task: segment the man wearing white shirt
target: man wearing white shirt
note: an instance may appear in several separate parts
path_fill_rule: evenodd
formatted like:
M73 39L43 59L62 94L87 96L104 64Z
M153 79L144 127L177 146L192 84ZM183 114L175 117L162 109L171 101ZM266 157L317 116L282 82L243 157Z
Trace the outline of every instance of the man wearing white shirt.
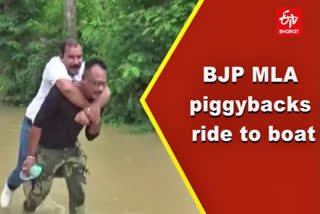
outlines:
M19 187L22 182L19 176L22 169L22 165L27 156L29 136L32 124L45 98L48 94L52 86L56 84L57 87L68 100L75 105L83 109L91 105L94 107L101 107L106 104L110 97L110 91L108 87L106 87L103 93L94 103L90 104L77 87L73 86L72 81L81 81L84 68L84 64L82 61L82 48L74 39L69 39L61 46L61 57L52 57L47 64L43 73L41 85L36 96L32 101L27 108L25 116L23 120L20 135L20 145L17 165L10 175L1 194L1 207L8 207L12 198L13 191ZM88 125L89 121L81 111L76 117L75 120L79 122L83 125Z

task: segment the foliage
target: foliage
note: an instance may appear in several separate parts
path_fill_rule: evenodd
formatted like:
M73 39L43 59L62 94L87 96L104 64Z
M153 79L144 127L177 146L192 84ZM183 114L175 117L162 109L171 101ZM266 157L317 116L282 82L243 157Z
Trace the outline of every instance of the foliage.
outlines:
M104 121L119 124L134 124L139 127L150 129L150 124L140 104L139 99L186 20L195 5L196 0L77 0L77 6L79 39L84 51L84 58L98 57L104 59L108 66L108 83L112 92L112 98L104 113ZM35 94L41 79L41 73L46 62L51 56L56 55L58 50L56 46L57 42L63 38L63 14L62 1L58 0L47 1L43 0L33 1L29 0L27 5L20 3L15 5L15 10L0 14L0 32L2 36L0 40L0 63L2 67L0 74L0 96L16 103L28 103Z
M25 104L29 102L35 94L40 84L42 71L47 60L54 54L54 50L56 46L56 41L63 36L58 32L61 32L61 27L54 28L54 18L59 20L61 8L56 7L52 10L45 1L19 1L20 4L16 4L10 5L11 10L1 13L0 18L0 31L1 35L0 44L0 63L2 68L0 72L3 81L7 81L6 87L1 87L0 92L3 100L19 104ZM56 16L44 16L47 14L56 14Z

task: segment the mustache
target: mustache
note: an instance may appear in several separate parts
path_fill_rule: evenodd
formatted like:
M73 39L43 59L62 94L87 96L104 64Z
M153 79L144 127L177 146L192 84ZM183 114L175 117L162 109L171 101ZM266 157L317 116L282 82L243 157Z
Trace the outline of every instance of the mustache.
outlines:
M80 65L74 65L69 67L72 69L78 69L82 66Z

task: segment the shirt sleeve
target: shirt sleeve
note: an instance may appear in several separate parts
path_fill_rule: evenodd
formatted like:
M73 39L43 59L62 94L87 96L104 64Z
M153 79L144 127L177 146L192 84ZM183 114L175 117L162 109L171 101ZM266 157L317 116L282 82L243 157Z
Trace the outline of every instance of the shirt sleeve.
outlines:
M90 126L86 126L85 131L86 138L90 141L94 140L95 138L99 136L100 132L100 130L97 132L99 133L93 134L92 134L88 131L89 127ZM101 126L101 123L100 125L99 129Z
M71 78L68 74L67 70L65 66L62 62L59 57L53 57L47 64L44 71L43 75L43 79L47 80L52 84L50 85L54 85L57 80L60 79L66 79L71 80Z
M38 126L36 127L42 128L47 121L54 117L58 110L60 102L61 102L62 96L60 92L57 88L56 86L53 86L44 101L34 121L33 125Z

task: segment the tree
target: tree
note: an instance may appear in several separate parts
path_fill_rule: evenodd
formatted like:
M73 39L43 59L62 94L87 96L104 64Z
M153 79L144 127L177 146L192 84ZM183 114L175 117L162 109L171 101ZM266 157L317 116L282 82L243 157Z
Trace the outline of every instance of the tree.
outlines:
M76 25L77 21L76 2L76 0L64 0L64 24L65 30L68 36L73 37L71 38L77 39L77 30Z
M132 124L148 129L152 127L139 101L141 96L151 79L193 8L197 0L66 0L25 0L21 1L7 0L0 0L0 63L1 67L0 74L0 100L18 104L27 104L35 95L39 86L43 69L47 61L59 52L57 42L65 39L66 35L78 39L85 51L84 59L98 57L106 61L108 68L108 83L112 93L112 98L104 112L102 120L109 123L126 124Z
M3 0L4 8L4 12L7 12L9 9L10 0Z

